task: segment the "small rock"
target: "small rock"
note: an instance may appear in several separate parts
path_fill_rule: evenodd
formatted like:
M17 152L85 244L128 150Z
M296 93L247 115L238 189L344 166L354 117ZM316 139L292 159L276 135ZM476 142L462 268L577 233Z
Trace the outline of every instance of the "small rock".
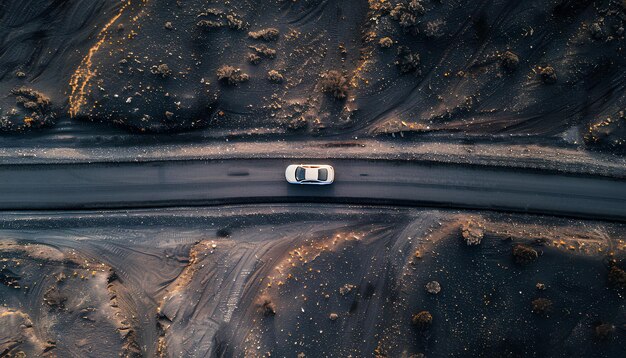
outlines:
M16 77L19 78L25 78L26 76L26 74L24 72L20 71L19 70L16 74Z
M537 283L536 286L537 289L540 290L545 290L546 288L545 284L541 283Z
M169 112L171 111L166 111L165 113L165 117L169 120L171 120L174 114L175 113Z
M334 321L338 319L339 318L338 314L334 313L331 313L329 317L330 320Z
M425 287L427 292L431 294L437 294L441 291L441 287L439 282L435 281L430 281L432 282L428 282Z
M167 22L164 24L164 28L168 30L173 30L173 25L172 23L168 21L169 22Z

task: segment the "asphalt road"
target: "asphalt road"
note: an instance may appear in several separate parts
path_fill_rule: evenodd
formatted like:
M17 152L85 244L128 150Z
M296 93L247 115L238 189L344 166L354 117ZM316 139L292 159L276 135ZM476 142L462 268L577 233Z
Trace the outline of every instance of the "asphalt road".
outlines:
M333 160L325 162L334 165L336 172L335 184L328 186L312 186L290 185L284 180L284 169L291 161L263 159L259 160L193 161L108 164L20 165L0 165L0 210L50 210L113 209L204 205L229 203L290 202L317 202L408 205L496 210L626 221L626 182L601 177L564 175L466 166L417 164L408 162L349 160Z

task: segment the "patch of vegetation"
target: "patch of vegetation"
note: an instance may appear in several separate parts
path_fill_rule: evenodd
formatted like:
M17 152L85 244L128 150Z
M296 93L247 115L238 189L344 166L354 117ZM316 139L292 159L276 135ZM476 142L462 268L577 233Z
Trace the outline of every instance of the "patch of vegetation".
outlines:
M336 99L344 99L347 97L350 87L348 79L340 72L335 70L331 70L326 72L321 75L320 86L322 92L330 94Z
M501 55L501 63L504 69L511 72L516 70L519 64L519 57L514 53L510 51L506 51L505 53Z
M611 286L621 289L626 289L626 271L620 268L616 264L612 264L609 270L608 275L608 281Z
M217 70L217 76L219 81L226 84L235 86L236 85L245 82L249 80L249 75L241 71L241 69L233 67L234 66L224 65Z
M156 65L151 67L151 73L159 76L163 78L169 77L172 73L170 69L167 64L163 63L162 64Z
M275 83L281 83L284 79L284 77L279 71L275 70L270 70L269 72L268 70L268 75L267 77L270 82Z
M276 50L273 49L265 45L259 45L257 46L249 46L250 49L254 50L257 54L267 58L274 58L276 55Z
M551 66L548 66L544 67L540 67L539 70L539 74L541 78L542 81L546 84L553 84L557 82L557 77L555 69Z
M538 252L531 247L527 245L523 244L516 244L512 249L512 253L515 263L525 265L523 264L528 264L538 259Z
M536 298L538 299L534 299L531 303L531 308L533 313L540 315L544 315L548 313L552 310L552 305L553 305L552 301L546 298Z
M391 10L390 15L392 19L396 20L404 31L413 35L419 34L418 23L418 17L424 15L426 11L421 1L417 0L411 0L407 2L400 2Z
M279 30L275 28L267 28L258 31L254 31L248 32L248 36L251 38L256 40L273 41L277 40L279 36Z
M401 73L413 73L420 74L419 67L421 62L419 54L413 52L406 46L399 46L397 52L397 58L395 64L397 65Z
M379 46L384 49L390 48L392 47L394 43L392 39L389 37L384 37L379 40Z
M421 329L425 329L427 328L432 324L433 318L432 314L428 311L421 311L412 316L411 323L415 326Z

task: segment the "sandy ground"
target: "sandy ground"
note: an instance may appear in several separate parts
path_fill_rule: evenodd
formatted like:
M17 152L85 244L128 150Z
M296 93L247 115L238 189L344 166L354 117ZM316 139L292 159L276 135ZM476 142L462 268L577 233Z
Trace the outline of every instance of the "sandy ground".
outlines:
M461 357L469 356L530 357L615 357L625 355L626 321L624 302L626 251L626 232L623 225L542 217L454 211L303 205L278 205L263 207L225 207L208 210L178 210L47 214L25 213L3 214L0 235L0 353L16 357L20 354L81 357L150 356L318 356Z
M135 132L167 133L185 131L230 135L255 133L267 136L398 136L402 133L419 138L435 134L473 138L528 136L540 144L565 136L575 137L581 145L623 152L626 137L624 29L626 10L623 0L479 1L394 0L342 1L317 0L291 1L124 1L110 0L63 2L45 0L0 2L0 129L9 132L27 132L70 120L103 123ZM107 131L107 126L89 127L92 132Z

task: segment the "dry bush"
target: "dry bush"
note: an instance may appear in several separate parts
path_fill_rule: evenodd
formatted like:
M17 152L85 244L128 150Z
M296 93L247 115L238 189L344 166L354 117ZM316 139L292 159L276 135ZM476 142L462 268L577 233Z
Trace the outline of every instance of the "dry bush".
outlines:
M268 77L267 77L270 82L277 83L281 83L284 79L283 75L278 71L276 70L271 70L269 71L268 72Z
M169 77L172 73L170 69L167 64L161 63L163 64L156 65L151 67L151 73L159 76L163 78Z
M544 67L540 67L539 69L539 73L542 80L545 84L552 84L556 83L557 79L557 77L555 69L551 66L548 66Z
M248 36L253 39L257 40L274 41L278 39L279 34L279 30L275 28L267 28L257 31L252 31L248 33Z
M531 302L531 306L532 310L533 313L541 315L546 314L550 312L552 308L552 301L548 299L544 298L537 298Z
M428 311L422 311L418 313L413 315L411 321L413 325L418 327L422 329L426 328L430 326L433 320L433 318L430 312Z
M421 61L418 53L413 53L407 46L403 46L398 47L396 64L402 73L410 73L414 72L419 74L420 71L418 71Z
M347 97L350 86L348 79L340 72L335 70L331 70L326 72L321 75L320 85L322 93L327 93L333 95L337 99L344 99Z
M384 37L379 40L379 46L384 49L392 47L394 42L393 41L390 37Z
M217 76L219 81L231 85L236 85L240 83L245 82L249 80L249 76L241 71L241 69L233 67L234 66L224 65L217 70Z
M608 274L608 278L609 284L615 287L622 289L626 288L626 272L615 265L612 265L610 269Z
M534 261L538 258L538 252L531 247L527 245L521 244L516 244L512 249L512 253L514 260L517 264L526 264L530 263Z
M505 53L501 55L501 61L502 65L505 69L509 71L513 71L517 69L519 62L519 57L514 53L510 51L506 51Z

